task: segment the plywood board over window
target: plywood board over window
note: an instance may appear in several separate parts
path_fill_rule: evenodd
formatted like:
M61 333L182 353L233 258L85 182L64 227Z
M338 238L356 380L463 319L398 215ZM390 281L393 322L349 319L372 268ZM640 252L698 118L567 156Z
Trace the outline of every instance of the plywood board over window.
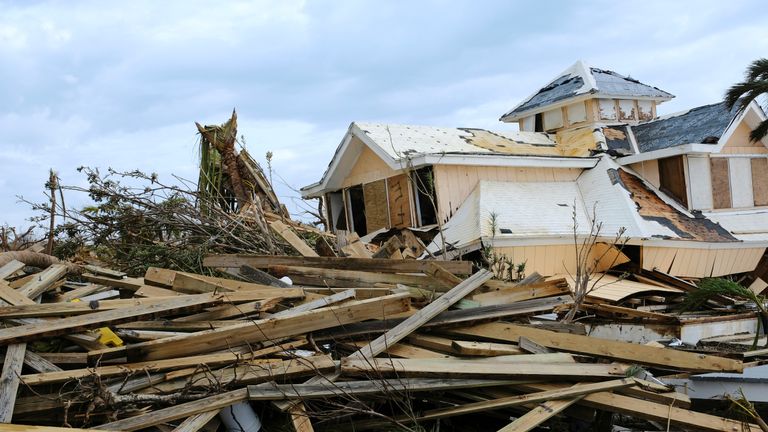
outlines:
M599 99L598 102L599 115L600 119L605 120L616 120L617 118L615 101L612 99Z
M687 196L687 191L685 178L684 163L682 156L659 159L660 189L687 207L688 203Z
M728 160L724 158L712 158L710 161L713 201L713 206L715 209L730 208L732 207L729 167Z
M386 180L381 180L363 185L364 198L365 204L365 213L367 233L369 233L389 226L389 209L387 203L387 189Z
M407 175L403 174L387 179L390 218L391 226L399 228L410 227L412 222L411 215L411 200L410 189Z
M768 206L768 158L751 158L752 183L754 198L754 206Z

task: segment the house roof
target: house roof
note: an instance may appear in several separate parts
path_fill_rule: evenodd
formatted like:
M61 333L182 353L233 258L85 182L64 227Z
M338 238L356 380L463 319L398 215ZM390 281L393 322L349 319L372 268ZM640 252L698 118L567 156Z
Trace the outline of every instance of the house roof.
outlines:
M515 121L527 115L543 111L543 107L580 96L590 94L602 97L635 99L640 98L660 100L669 100L675 96L657 88L643 83L630 77L624 76L613 71L590 67L580 60L560 74L553 80L505 114L499 120L504 121Z
M673 114L631 127L640 153L668 148L684 144L700 143L711 144L717 144L720 138L737 115L739 110L736 108L728 110L724 102L701 106L689 110Z
M596 144L586 140L559 146L552 135L540 132L504 131L493 131L476 128L456 128L410 125L353 122L320 181L302 188L302 196L313 197L326 191L338 188L338 181L331 181L332 176L343 177L348 169L353 165L363 146L367 146L395 171L409 167L416 168L423 165L436 164L451 164L497 166L525 166L592 167L595 161L590 152Z
M628 169L621 167L607 155L603 155L596 167L584 171L576 181L529 183L481 181L451 219L443 226L446 243L458 248L463 248L479 239L491 239L494 245L502 246L526 239L558 238L572 242L574 210L576 213L577 235L589 235L592 215L602 224L601 237L612 238L624 229L623 235L637 241L648 239L708 242L734 242L739 240L708 218L694 216L678 206L674 201L642 180ZM429 247L434 253L441 249L441 237L437 236ZM491 230L491 214L496 214L496 233Z

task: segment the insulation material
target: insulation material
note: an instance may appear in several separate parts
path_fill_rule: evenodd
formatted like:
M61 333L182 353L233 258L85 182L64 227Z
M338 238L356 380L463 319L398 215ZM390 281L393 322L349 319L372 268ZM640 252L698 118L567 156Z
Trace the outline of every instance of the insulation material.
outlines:
M754 158L750 160L751 166L752 184L754 200L754 206L768 206L768 158Z
M579 102L574 104L568 105L566 109L567 113L568 120L570 124L578 123L587 121L587 114L585 104L584 102Z
M403 174L387 179L387 192L389 203L389 209L390 219L392 227L401 228L412 226L411 211L411 192L407 175Z
M365 213L367 233L369 233L389 226L389 210L387 204L387 187L385 179L363 185L365 208Z
M712 185L713 205L714 209L731 208L732 206L730 180L728 160L723 158L712 158L710 161L710 166Z
M732 199L732 204L733 208L742 208L753 207L754 203L754 199L752 189L752 185L751 162L749 158L737 157L733 158L728 158L730 179Z

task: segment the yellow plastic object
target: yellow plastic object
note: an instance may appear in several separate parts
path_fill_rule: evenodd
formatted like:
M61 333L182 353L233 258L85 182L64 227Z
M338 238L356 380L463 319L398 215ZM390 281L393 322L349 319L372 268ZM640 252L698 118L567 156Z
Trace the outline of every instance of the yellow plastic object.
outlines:
M108 327L103 327L98 329L99 333L99 343L106 346L111 346L116 347L123 346L124 344L123 340L118 336ZM69 302L80 302L80 299L75 298Z
M109 327L103 327L99 329L99 343L103 344L103 345L116 347L123 346L124 343L121 338L114 333Z

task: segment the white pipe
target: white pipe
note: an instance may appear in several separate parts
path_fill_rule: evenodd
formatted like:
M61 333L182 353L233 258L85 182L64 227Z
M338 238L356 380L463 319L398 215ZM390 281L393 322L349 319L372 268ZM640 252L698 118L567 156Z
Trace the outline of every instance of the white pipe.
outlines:
M261 428L261 423L259 418L251 406L249 402L245 401L224 408L220 410L219 415L225 426L228 432L258 432Z

